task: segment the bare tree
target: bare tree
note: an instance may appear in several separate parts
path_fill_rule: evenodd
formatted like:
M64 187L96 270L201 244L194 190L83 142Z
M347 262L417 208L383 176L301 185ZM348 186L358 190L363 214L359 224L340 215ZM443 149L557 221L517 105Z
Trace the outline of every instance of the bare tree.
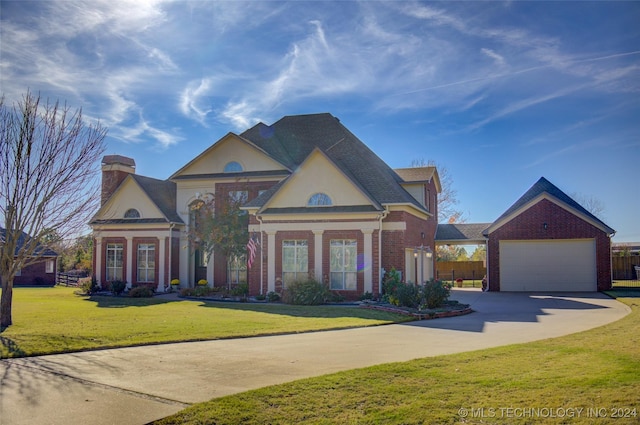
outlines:
M71 111L69 107L58 102L41 104L40 97L29 92L11 106L5 105L4 95L0 100L0 215L4 220L4 231L0 243L0 276L2 288L0 303L0 330L12 325L12 301L14 277L23 268L41 261L46 248L59 240L78 235L99 203L98 181L96 177L99 170L96 164L104 150L104 139L108 130L99 124L87 125L83 122L81 110Z
M604 216L605 206L603 202L597 198L579 193L572 193L570 198L572 198L593 215L602 220Z
M454 207L458 204L457 192L453 187L453 179L448 169L432 160L427 161L423 158L412 160L410 167L425 167L429 166L437 168L442 191L438 195L438 222L445 223L460 223L465 221L463 213Z

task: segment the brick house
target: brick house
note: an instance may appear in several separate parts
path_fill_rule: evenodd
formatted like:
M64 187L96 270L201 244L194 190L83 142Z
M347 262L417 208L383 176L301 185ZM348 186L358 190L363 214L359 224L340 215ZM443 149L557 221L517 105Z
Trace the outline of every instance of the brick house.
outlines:
M487 240L487 255L488 283L490 291L593 291L611 289L611 238L615 231L600 220L546 179L542 177L521 197L483 232Z
M270 126L260 123L240 134L227 134L164 181L136 175L134 160L116 155L105 156L103 160L102 206L91 221L94 238L94 268L99 283L117 279L152 285L163 292L172 278L179 278L182 287L192 286L202 277L215 287L247 281L252 295L281 290L290 282L311 276L328 284L331 289L352 300L367 292L379 294L384 271L395 267L407 281L426 280L434 275L435 260L432 253L437 225L437 196L441 189L437 170L433 167L393 170L334 117L328 113L285 117ZM218 192L245 199L242 209L248 214L248 233L258 245L257 254L251 268L247 268L247 258L225 258L217 253L208 259L187 243L187 230L194 222L191 206Z
M34 257L29 260L29 264L23 267L14 278L14 285L32 285L53 286L56 282L57 260L58 254L49 248L37 246ZM18 249L29 240L29 236L23 233L18 241ZM6 233L4 228L0 228L0 240L5 241Z

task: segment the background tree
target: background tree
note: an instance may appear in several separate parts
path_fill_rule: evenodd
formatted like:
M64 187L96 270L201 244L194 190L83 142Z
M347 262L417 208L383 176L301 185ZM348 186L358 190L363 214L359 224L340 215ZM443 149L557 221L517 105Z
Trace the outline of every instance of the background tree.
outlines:
M412 160L410 167L424 167L431 166L436 167L440 180L442 190L438 195L438 222L443 223L461 223L465 221L462 211L455 208L458 203L457 192L453 187L453 177L446 167L431 160L427 161L423 158Z
M243 191L228 193L219 191L215 194L208 194L199 202L191 203L190 223L187 233L188 239L193 252L198 249L209 258L216 252L229 259L238 259L246 254L248 238L248 214L239 208L247 201L244 196L240 195Z
M18 271L27 266L42 261L41 255L46 247L80 233L99 204L99 189L97 176L99 169L96 164L104 150L103 141L108 131L99 124L86 125L83 121L81 109L72 111L66 104L52 103L41 104L40 97L29 92L11 106L5 105L4 95L0 100L0 216L5 229L5 237L0 242L0 278L2 282L2 292L0 302L0 327L4 329L12 324L12 301L14 277Z
M603 202L593 196L589 196L579 193L574 193L569 196L581 205L588 211L598 218L602 220L604 216L605 210L605 206Z

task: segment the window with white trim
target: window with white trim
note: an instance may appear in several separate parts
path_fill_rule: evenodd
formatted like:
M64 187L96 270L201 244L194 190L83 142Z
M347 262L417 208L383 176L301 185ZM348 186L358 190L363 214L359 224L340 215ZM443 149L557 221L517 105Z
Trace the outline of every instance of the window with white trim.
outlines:
M123 243L108 243L106 249L106 281L123 280Z
M155 244L145 243L138 244L137 257L137 282L151 283L155 282Z
M46 261L46 268L45 272L48 274L54 273L55 271L55 260L54 260L51 259Z
M227 265L228 275L228 283L233 284L247 283L247 262L246 255L241 255L241 256L229 258Z
M357 244L356 240L330 240L330 289L335 290L357 290Z
M284 240L282 246L282 279L285 286L294 282L308 279L308 242L305 240Z
M316 193L309 198L307 205L310 206L330 206L332 205L332 201L330 197L326 194L324 193Z
M225 165L224 169L224 173L238 172L242 172L243 171L243 167L242 166L239 162L235 161L230 161Z
M124 215L124 218L140 218L140 214L139 211L133 208L131 208L126 211Z

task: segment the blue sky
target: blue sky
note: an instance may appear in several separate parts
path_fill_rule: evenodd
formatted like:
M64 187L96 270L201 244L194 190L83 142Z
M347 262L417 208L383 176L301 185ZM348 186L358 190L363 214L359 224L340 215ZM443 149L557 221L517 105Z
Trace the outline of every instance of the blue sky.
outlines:
M29 89L82 110L87 120L98 120L109 128L106 153L134 157L139 174L164 179L229 131L240 132L260 121L270 124L285 115L330 112L393 168L409 166L414 159L434 160L449 171L467 222L492 222L543 175L567 193L596 198L606 206L602 219L617 231L615 242L640 241L640 2L478 2L342 1L250 2L69 0L0 2L0 88L10 102Z

